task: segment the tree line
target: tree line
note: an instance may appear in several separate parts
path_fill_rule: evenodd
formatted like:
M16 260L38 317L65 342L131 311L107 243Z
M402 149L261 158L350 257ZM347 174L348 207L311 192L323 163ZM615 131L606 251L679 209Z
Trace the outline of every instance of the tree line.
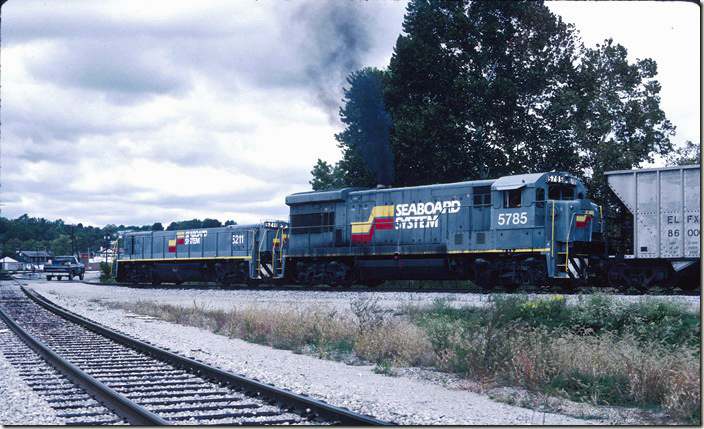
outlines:
M626 48L609 38L594 48L584 47L575 28L551 12L542 1L446 1L412 0L406 9L402 35L398 36L388 68L382 70L369 67L354 72L348 77L339 117L346 128L334 137L342 151L342 159L333 165L319 159L311 172L314 191L351 186L373 187L377 184L408 186L502 177L508 175L555 170L569 171L584 181L593 200L603 203L607 194L604 171L634 168L660 154L671 164L699 163L699 143L686 142L685 147L674 151L671 139L676 129L660 107L660 84L656 79L657 63L649 58L629 62Z
M15 257L17 251L47 251L55 255L67 255L75 253L93 253L109 246L111 241L117 238L118 231L132 230L137 231L154 231L220 227L221 226L236 225L236 221L228 220L223 224L219 220L207 218L203 220L196 219L172 222L165 229L159 221L151 225L118 225L110 224L103 227L85 226L81 223L73 224L67 224L61 219L53 221L42 218L34 218L25 214L15 219L8 219L0 216L0 244L2 257L8 256Z

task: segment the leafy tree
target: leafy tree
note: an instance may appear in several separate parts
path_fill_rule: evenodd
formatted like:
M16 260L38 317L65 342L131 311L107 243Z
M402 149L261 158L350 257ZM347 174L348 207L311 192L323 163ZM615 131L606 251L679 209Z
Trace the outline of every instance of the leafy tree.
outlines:
M540 138L547 125L540 115L550 97L564 82L571 65L576 41L573 28L556 17L540 2L446 2L414 1L409 4L403 27L405 34L398 38L388 71L389 78L384 97L394 120L393 145L399 167L405 170L399 173L401 184L417 184L493 177L525 171L543 151Z
M11 238L4 242L3 251L3 257L8 256L12 257L16 257L16 252L27 249L22 249L23 242L18 238Z
M237 225L237 224L238 223L233 220L227 220L224 224L224 226Z
M311 172L313 179L309 182L312 186L313 190L330 190L344 187L347 181L342 177L341 170L338 162L334 167L322 160L318 159L318 161Z
M322 190L340 188L350 186L363 186L370 187L380 183L388 185L394 181L394 158L390 144L391 117L384 107L383 96L383 72L375 68L366 68L349 74L347 80L350 88L344 88L344 105L340 110L341 121L346 125L346 129L334 136L342 150L343 158L333 166L319 159L312 171L313 179L310 183L314 190Z
M163 231L164 229L163 225L159 222L156 222L152 225L151 230L154 231Z
M220 220L207 218L202 221L201 226L202 228L206 228L221 227L222 225L223 224L219 221Z
M583 47L573 27L551 13L542 1L444 1L414 0L409 3L403 25L404 32L397 40L388 70L383 72L367 69L351 74L341 117L354 119L343 133L337 136L344 158L333 167L320 160L314 169L314 189L354 185L371 186L369 170L352 142L359 135L357 123L368 119L351 108L354 98L350 97L360 76L373 73L381 77L384 104L393 119L391 138L397 186L449 182L555 169L570 171L584 179L592 194L600 201L605 191L603 171L633 167L669 151L674 128L659 107L660 84L655 79L657 67L651 58L628 63L625 48L609 40L592 50Z
M591 198L602 201L607 192L603 172L609 170L631 169L646 161L653 161L653 154L667 155L672 149L670 138L676 130L659 107L661 86L655 78L657 71L656 63L651 59L638 60L632 64L627 61L627 48L608 39L601 45L597 45L596 49L586 49L570 83L569 95L574 97L569 109L575 113L568 129L573 137L571 143L571 154L580 154L575 169L589 187Z
M701 146L689 140L685 142L684 147L680 147L671 152L666 158L668 165L696 165L701 163Z
M65 235L61 235L56 239L51 242L51 252L55 255L70 255L72 252L72 244L69 236Z
M361 158L374 176L375 181L371 185L378 183L389 185L394 181L394 160L390 145L391 118L384 105L382 93L383 89L382 80L383 74L380 70L373 68L366 68L352 74L346 79L350 87L344 89L345 104L340 110L340 119L346 126L345 130L335 136L345 155L339 165L343 173L352 171ZM356 177L351 177L353 182Z

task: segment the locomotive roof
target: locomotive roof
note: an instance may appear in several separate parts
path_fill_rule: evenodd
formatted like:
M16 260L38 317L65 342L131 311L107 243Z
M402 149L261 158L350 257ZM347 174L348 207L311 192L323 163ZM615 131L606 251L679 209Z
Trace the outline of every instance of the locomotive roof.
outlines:
M347 196L350 192L362 190L366 190L368 188L356 187L350 187L341 189L325 191L311 191L295 193L286 197L285 202L287 205L327 201L343 201L347 199Z
M311 191L296 193L286 197L286 204L291 205L318 202L337 201L346 201L349 194L379 193L413 189L413 190L432 189L436 190L441 189L451 189L460 186L490 186L496 179L483 180L442 184L424 185L420 186L392 188L372 188L354 187L325 191Z
M492 190L504 190L517 189L521 187L534 184L542 177L547 173L532 173L530 174L525 174L510 176L505 176L498 179L492 184Z
M469 181L449 183L404 187L378 188L374 189L362 188L361 190L353 192L353 194L361 194L371 192L390 192L410 190L436 190L451 189L463 186L489 186L496 181L494 179L490 179L486 180Z
M263 224L259 224L233 225L222 226L218 227L204 227L185 229L171 230L149 231L134 231L124 232L122 236L146 236L154 234L157 235L169 235L180 232L199 231L207 230L212 231L218 230L218 231L246 229L254 229L259 227Z
M291 205L320 202L341 201L346 201L348 196L362 195L370 193L382 193L409 190L422 190L429 189L436 190L451 189L463 186L491 186L491 190L502 190L517 189L524 186L529 186L533 185L547 174L554 174L562 176L573 176L563 172L557 172L549 173L543 172L500 177L502 178L440 184L424 185L420 186L392 188L369 188L353 187L334 190L322 191L310 191L297 193L287 196L285 201L287 205Z

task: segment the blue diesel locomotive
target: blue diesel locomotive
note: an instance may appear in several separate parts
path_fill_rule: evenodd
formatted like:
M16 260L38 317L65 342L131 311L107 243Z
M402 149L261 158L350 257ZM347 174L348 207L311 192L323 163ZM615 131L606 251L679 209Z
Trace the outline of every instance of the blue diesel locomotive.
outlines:
M288 226L286 222L274 221L265 221L257 225L235 226L178 231L126 232L118 241L119 252L115 267L117 280L123 282L159 284L165 282L180 284L186 281L214 281L226 285L232 283L244 283L252 279L283 277L283 258L282 247L284 232Z
M511 289L527 283L544 284L551 279L586 279L591 256L602 249L603 222L599 208L586 198L585 188L577 178L566 173L552 172L502 177L498 179L414 187L369 189L351 188L332 191L299 193L286 197L286 204L290 206L289 240L285 255L287 277L297 283L343 285L357 282L370 285L393 279L467 279L483 286L502 285Z
M117 262L117 277L119 281L150 282L217 281L223 283L238 283L261 280L274 280L310 285L318 284L343 285L358 283L372 286L391 279L467 279L487 288L498 284L511 289L524 284L545 284L551 281L586 280L590 265L596 263L588 256L602 253L603 220L601 210L587 198L583 184L574 176L560 171L502 177L498 179L402 188L348 188L339 190L296 193L285 198L290 210L290 221L270 221L255 225L196 230L126 233L119 245L123 250Z

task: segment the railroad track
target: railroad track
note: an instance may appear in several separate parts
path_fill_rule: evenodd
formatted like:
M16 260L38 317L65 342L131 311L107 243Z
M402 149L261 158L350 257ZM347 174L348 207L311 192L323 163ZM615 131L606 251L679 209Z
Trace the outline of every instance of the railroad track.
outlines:
M228 372L131 338L56 306L37 293L20 286L4 284L0 288L0 321L18 336L10 336L4 331L2 338L7 339L0 348L10 361L16 363L30 386L44 396L68 424L118 424L122 423L158 425L166 424L207 425L312 424L384 425L388 423Z
M507 290L500 288L492 290L483 290L475 288L455 287L457 288L423 287L417 288L395 287L333 287L319 286L307 287L296 285L275 285L262 283L254 286L243 285L234 285L224 286L211 283L174 285L164 284L158 285L126 283L106 283L83 281L82 283L100 286L113 286L142 289L209 289L232 290L293 291L340 292L386 292L393 293L398 292L421 293L451 293L466 294L470 293L481 294L503 293L514 294L526 293L543 294L553 294L557 293L568 295L575 294L608 293L627 295L681 296L697 296L701 294L701 289L683 290L678 288L670 289L652 289L644 294L634 289L624 290L618 290L613 288L597 287L578 287L570 289L565 289L558 286L523 286L514 290Z

